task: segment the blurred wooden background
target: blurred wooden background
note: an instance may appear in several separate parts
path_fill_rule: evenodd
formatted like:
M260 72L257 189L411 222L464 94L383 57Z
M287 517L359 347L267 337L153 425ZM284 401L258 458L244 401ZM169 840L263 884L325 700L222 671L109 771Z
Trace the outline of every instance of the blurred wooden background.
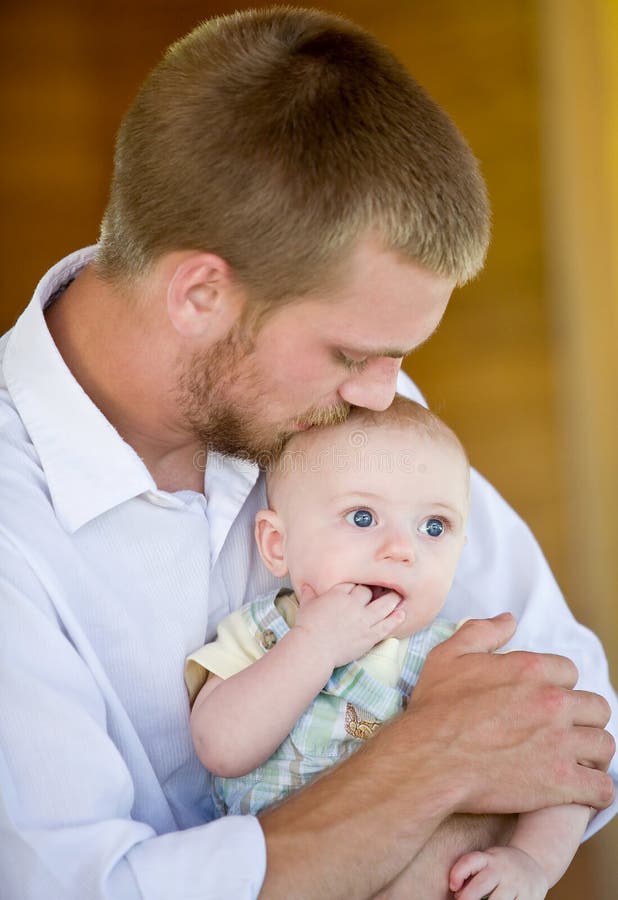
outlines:
M603 635L616 677L618 673L618 527L614 510L618 497L616 388L618 384L618 175L618 5L615 0L385 0L323 0L317 5L350 16L388 44L458 123L480 159L494 205L494 238L485 272L477 281L458 292L436 337L412 358L409 368L430 401L461 435L475 465L494 483L534 529L578 618ZM179 0L109 0L104 4L83 0L4 0L0 8L0 259L0 334L11 326L46 268L67 252L95 241L106 196L115 128L139 83L169 43L209 15L262 3ZM614 822L582 849L566 878L550 895L557 899L615 900L618 888L618 823Z

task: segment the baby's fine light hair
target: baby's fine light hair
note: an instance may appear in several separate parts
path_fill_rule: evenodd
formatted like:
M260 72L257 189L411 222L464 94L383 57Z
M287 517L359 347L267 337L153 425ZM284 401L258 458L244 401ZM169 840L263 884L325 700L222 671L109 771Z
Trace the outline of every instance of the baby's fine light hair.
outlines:
M400 394L396 394L391 405L385 411L376 411L361 407L352 407L347 420L348 425L352 424L369 427L378 427L386 425L409 427L433 440L443 439L452 444L457 448L468 465L469 463L466 451L457 435L437 414L421 404Z
M302 472L302 465L299 469L298 463L303 454L311 450L312 444L322 441L330 435L335 439L336 434L342 430L349 432L351 449L361 453L365 443L362 432L364 428L377 428L392 427L411 430L416 434L434 441L450 444L460 455L469 473L469 462L466 451L457 435L439 416L421 404L400 394L396 394L391 405L385 411L375 411L360 407L352 407L346 421L338 424L296 433L289 439L279 457L270 461L266 468L267 492L269 503L276 485L289 473L297 470Z

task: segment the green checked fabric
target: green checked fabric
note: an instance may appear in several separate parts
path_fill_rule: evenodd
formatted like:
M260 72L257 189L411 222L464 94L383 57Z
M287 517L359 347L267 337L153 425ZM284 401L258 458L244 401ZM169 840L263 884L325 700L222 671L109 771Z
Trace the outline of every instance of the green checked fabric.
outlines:
M215 777L212 782L219 814L255 814L304 784L339 760L348 756L377 731L382 723L395 715L404 708L429 651L454 633L456 625L436 619L430 626L402 642L392 639L383 642L362 659L336 669L322 691L297 722L292 731L266 763L247 775L234 778ZM264 654L289 630L289 603L281 605L282 594L291 595L285 599L296 602L290 591L265 594L241 609L240 613L244 626ZM366 666L371 654L389 652L400 662L399 671L395 670L391 683L383 683L368 672Z

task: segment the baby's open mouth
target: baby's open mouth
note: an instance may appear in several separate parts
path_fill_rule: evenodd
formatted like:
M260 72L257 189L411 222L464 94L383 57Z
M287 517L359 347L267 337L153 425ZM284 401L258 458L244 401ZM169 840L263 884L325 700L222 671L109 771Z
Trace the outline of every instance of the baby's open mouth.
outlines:
M372 593L371 601L375 600L387 593L393 592L399 595L400 601L404 599L399 592L392 588L387 587L382 585L373 585L369 584L364 586L368 587Z

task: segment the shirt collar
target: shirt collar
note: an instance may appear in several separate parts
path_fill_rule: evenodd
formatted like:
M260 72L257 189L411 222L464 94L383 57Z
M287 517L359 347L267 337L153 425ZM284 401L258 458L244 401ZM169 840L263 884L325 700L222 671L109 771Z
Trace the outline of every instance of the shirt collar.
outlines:
M31 301L13 328L6 346L3 367L7 388L40 458L57 517L69 532L73 532L102 513L146 491L156 491L156 486L147 468L130 445L126 443L77 382L63 360L48 330L43 313L45 306L94 257L95 247L90 247L71 254L51 269L39 283Z

